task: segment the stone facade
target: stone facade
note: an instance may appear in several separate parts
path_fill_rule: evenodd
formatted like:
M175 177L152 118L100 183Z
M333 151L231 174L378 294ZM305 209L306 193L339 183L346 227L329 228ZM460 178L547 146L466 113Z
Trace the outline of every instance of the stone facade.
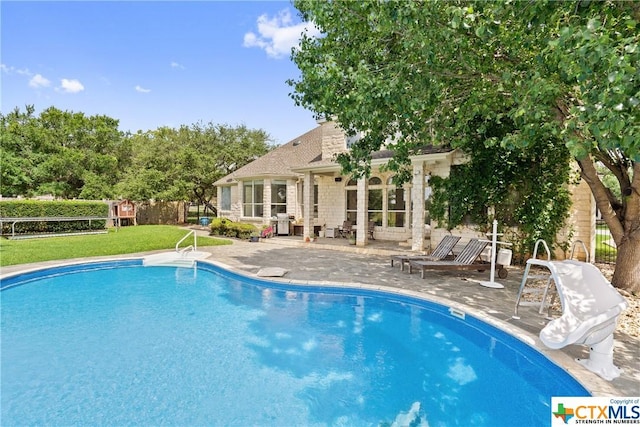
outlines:
M567 241L571 245L567 253L558 250L555 255L561 259L571 256L571 249L575 246L575 257L581 260L585 260L585 256L581 246L576 242L581 241L586 246L589 260L595 260L596 238L596 225L595 221L596 213L596 207L595 200L587 183L582 180L577 185L570 186L569 189L572 195L572 204L567 222L568 224L558 237L560 241Z
M345 136L341 129L333 122L329 121L320 121L320 125L322 128L322 155L323 159L331 159L333 156L345 151L346 149Z
M356 215L357 245L367 245L368 201L369 184L367 180L358 180L357 185L346 188L351 178L341 175L340 167L334 161L335 155L347 149L345 135L334 122L321 120L317 128L268 154L262 158L217 182L217 186L231 186L231 210L224 210L218 205L218 214L236 221L250 222L260 225L268 224L273 221L270 208L271 198L271 181L276 180L287 180L287 213L303 226L303 238L310 237L318 225L328 228L336 228L342 225L347 216L347 191L357 190L356 197L357 208ZM382 189L382 224L375 227L375 239L405 242L416 252L428 252L448 233L463 236L459 244L463 245L471 238L488 238L473 227L459 227L451 231L437 228L435 223L425 224L425 194L429 194L428 179L433 176L447 177L453 165L463 164L467 160L460 151L435 149L414 157L412 161L413 177L412 182L404 185L405 223L398 227L388 226L384 220L389 215L388 194L395 186L387 183L393 174L379 170L391 154L382 153L372 160L372 177L378 177L383 183L371 189ZM595 246L595 205L588 186L582 183L573 188L574 202L565 235L586 244L592 258ZM243 214L242 197L244 180L263 180L264 186L263 198L264 214L261 218L250 217ZM317 215L313 215L312 199L313 185L317 185ZM278 167L278 162L284 166L293 161L299 162L295 165ZM566 254L556 254L561 258Z

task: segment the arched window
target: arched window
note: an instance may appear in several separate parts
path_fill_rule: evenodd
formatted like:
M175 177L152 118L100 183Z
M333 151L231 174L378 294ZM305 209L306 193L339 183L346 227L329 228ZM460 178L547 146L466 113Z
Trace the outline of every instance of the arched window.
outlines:
M346 219L355 225L357 221L357 181L354 179L350 179L347 183L345 187L346 191Z
M409 192L401 186L396 186L393 182L393 177L386 178L386 176L381 177L373 176L368 179L368 188L367 197L368 203L367 220L374 223L379 227L383 226L390 228L404 228L408 226L408 202ZM357 213L357 181L351 178L345 186L346 198L346 219L356 225Z
M393 182L393 177L390 177L387 181L387 227L404 227L406 223L406 205L407 207L405 189L401 187L397 187Z
M378 177L371 177L368 182L369 183L368 196L368 222L374 222L377 226L381 226L383 222L383 191L382 180Z

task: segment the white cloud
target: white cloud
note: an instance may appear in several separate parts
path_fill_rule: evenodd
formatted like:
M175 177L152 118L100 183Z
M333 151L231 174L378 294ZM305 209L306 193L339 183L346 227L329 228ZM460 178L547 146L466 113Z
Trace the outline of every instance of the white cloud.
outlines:
M84 90L84 87L80 81L76 79L63 79L65 78L61 79L61 85L59 89L63 92L68 93L76 93L80 92Z
M31 78L28 84L29 86L34 88L45 87L49 87L51 83L51 82L40 74L37 74Z
M264 49L269 57L278 58L287 57L290 53L292 48L298 46L299 41L301 34L306 30L310 36L318 36L320 33L313 24L303 22L294 25L291 15L288 9L280 11L277 16L270 18L266 14L262 15L257 19L258 34L251 32L245 33L243 47L256 47Z
M34 74L27 69L18 69L12 66L7 66L6 64L2 63L0 65L0 70L8 74L11 74L15 73L15 74L31 76Z
M135 88L136 91L140 93L148 93L152 91L150 89L146 89L138 85L136 85Z
M186 68L182 65L174 61L173 60L170 64L170 66L173 68L184 69Z

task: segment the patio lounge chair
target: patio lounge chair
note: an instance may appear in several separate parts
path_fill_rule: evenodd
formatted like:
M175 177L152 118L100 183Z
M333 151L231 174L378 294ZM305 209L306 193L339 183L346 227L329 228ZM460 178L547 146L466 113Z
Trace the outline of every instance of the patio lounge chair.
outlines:
M394 261L399 262L401 271L404 270L405 263L409 263L410 260L421 261L439 261L444 259L448 256L453 254L453 249L460 239L460 236L446 235L438 244L430 255L396 255L391 257L391 266L394 267Z
M413 261L409 261L409 274L414 269L419 269L421 272L421 276L423 279L425 270L477 270L482 271L491 265L482 261L478 262L479 258L481 254L490 242L485 240L471 239L457 256L452 260L430 261L423 261L417 260Z
M610 381L620 376L620 369L613 364L614 333L618 316L628 305L626 301L593 264L574 260L556 261L547 261L532 259L527 261L527 269L531 264L547 267L551 272L562 306L562 316L550 321L540 332L540 340L550 349L559 349L572 344L586 345L590 347L590 357L586 359L577 359L577 361L593 372Z

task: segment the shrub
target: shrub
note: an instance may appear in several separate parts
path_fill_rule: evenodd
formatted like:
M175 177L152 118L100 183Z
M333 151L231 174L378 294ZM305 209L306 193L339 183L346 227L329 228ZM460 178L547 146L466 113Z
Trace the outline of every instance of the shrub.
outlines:
M243 239L249 239L252 234L257 232L258 228L252 224L244 223L238 223L238 238Z
M226 236L226 232L228 227L228 224L232 222L225 218L213 218L210 224L211 234L214 235Z
M248 239L252 233L257 232L258 228L252 224L247 223L235 222L225 218L214 218L212 221L210 226L211 230L211 235L216 235L242 239Z

